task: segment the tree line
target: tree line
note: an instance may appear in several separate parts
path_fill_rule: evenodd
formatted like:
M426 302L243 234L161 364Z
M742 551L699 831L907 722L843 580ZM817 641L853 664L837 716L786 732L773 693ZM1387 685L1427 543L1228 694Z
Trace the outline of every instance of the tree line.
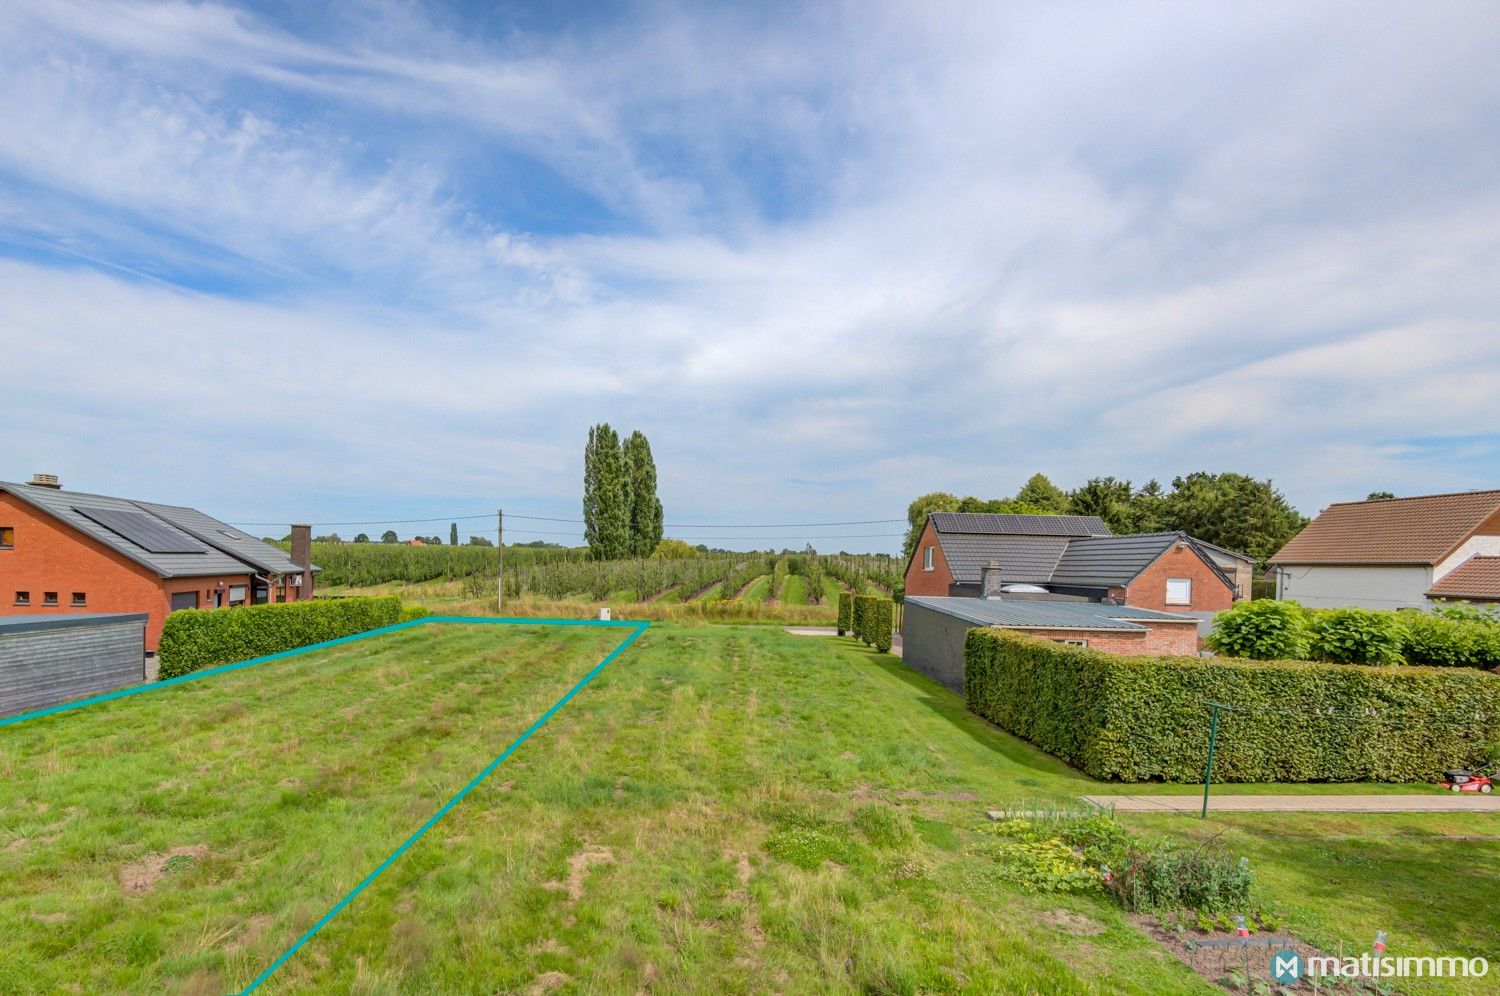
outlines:
M1066 514L1099 516L1115 535L1180 530L1199 539L1252 556L1262 565L1310 521L1289 504L1270 479L1261 480L1234 472L1213 473L1198 471L1172 479L1170 491L1153 479L1139 487L1111 476L1095 477L1068 492L1040 473L1034 474L1012 498L983 499L936 492L920 496L909 505L904 551L909 559L929 514L940 511L1030 514Z
M622 441L618 433L606 422L590 428L584 456L583 514L585 539L593 557L602 560L650 557L662 540L664 528L663 507L657 495L657 471L647 437L638 430Z

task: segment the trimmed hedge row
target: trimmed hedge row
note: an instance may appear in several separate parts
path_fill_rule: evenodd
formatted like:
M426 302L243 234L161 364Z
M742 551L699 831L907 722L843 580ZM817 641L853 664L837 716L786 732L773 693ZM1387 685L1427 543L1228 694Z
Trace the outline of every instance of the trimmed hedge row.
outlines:
M843 636L853 631L854 627L854 595L849 592L840 592L838 598L838 620L837 625L838 635Z
M1492 668L1500 666L1500 623L1481 614L1437 606L1432 614L1413 610L1376 610L1353 608L1310 610L1293 601L1258 600L1239 604L1215 617L1215 629L1206 641L1212 649L1235 658L1284 659L1309 657L1322 661L1362 664L1414 664Z
M182 610L170 614L165 621L158 649L160 679L168 679L207 668L224 665L348 636L426 615L425 609L404 609L399 597L387 596L254 605L229 609Z
M853 634L863 642L882 652L891 649L894 618L893 600L882 596L861 595L854 598L853 619Z
M1482 764L1500 737L1500 678L1477 670L1415 667L1373 667L1305 662L1120 656L1005 631L974 629L966 636L965 688L969 709L1098 779L1192 781L1202 779L1209 728L1208 701L1228 705L1236 711L1221 715L1214 770L1215 780L1281 782L1348 781L1432 782L1447 768Z

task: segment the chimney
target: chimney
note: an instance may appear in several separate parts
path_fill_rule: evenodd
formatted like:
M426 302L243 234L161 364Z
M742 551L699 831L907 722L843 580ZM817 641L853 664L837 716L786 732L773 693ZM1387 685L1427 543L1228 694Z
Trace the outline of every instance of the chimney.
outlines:
M290 557L294 563L306 571L310 571L311 565L311 526L307 524L292 524L291 529L291 542Z
M35 473L29 483L31 486L48 488L56 490L61 488L58 476L53 474Z
M991 559L981 571L981 598L998 601L1002 596L1001 566L997 560Z

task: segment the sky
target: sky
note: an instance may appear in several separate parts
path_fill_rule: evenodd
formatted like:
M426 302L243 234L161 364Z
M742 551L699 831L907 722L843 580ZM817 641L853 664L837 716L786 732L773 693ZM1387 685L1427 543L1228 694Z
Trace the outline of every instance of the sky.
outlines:
M1037 470L1067 488L1104 473L1136 481L1227 469L1270 478L1304 514L1379 489L1407 495L1500 486L1500 7L1485 3L472 4L352 2L335 5L11 0L0 6L0 480L56 472L68 488L193 505L235 523L311 521L349 538L363 521L440 518L397 530L446 536L449 518L508 509L508 539L577 540L579 516L583 447L591 423L645 431L655 452L669 534L712 545L899 551L906 503L927 491L1007 497Z

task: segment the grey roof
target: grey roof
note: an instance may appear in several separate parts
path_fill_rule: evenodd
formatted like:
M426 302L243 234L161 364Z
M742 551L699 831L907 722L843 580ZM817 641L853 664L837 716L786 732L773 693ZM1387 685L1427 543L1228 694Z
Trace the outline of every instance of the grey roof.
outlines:
M938 533L954 532L959 533L1073 537L1078 536L1110 536L1111 531L1101 518L1094 516L935 512L929 517Z
M303 568L295 563L287 552L265 542L259 538L190 508L143 502L135 502L138 507L170 523L183 531L240 559L267 573L284 574L302 572Z
M981 626L1020 629L1100 630L1141 631L1147 629L1139 622L1152 621L1198 624L1197 617L1178 613L1167 613L1133 607L1086 602L1034 600L981 599L956 597L909 596L905 600L907 605L915 604Z
M278 568L266 568L259 560L273 562L271 555L257 553L256 559L231 551L230 537L201 535L199 528L185 529L184 522L211 523L214 530L223 529L243 536L247 535L201 513L113 497L0 481L0 492L9 493L81 533L165 578L206 576L249 573L253 570L285 572ZM123 512L144 513L160 523L161 529L180 538L185 546L204 546L200 553L153 553L79 512L78 508ZM192 515L179 515L181 523L163 514L163 509ZM233 545L242 546L242 541L236 538ZM256 539L260 547L271 549ZM290 571L302 570L292 565Z
M1193 541L1216 561L1222 565L1227 560L1255 563L1255 558L1251 555L1235 551L1206 541L1194 536Z
M132 622L146 623L149 618L147 613L92 613L86 614L0 616L0 634L14 633Z
M1070 541L1051 578L1052 585L1095 588L1125 586L1176 543L1184 542L1196 550L1209 566L1228 584L1232 584L1208 552L1197 547L1196 541L1182 531L1118 536L1082 538Z
M1051 580L1052 574L1070 539L1064 536L992 535L969 533L939 533L939 542L956 583L979 583L982 569L992 558L1000 563L1003 583L1045 583Z

